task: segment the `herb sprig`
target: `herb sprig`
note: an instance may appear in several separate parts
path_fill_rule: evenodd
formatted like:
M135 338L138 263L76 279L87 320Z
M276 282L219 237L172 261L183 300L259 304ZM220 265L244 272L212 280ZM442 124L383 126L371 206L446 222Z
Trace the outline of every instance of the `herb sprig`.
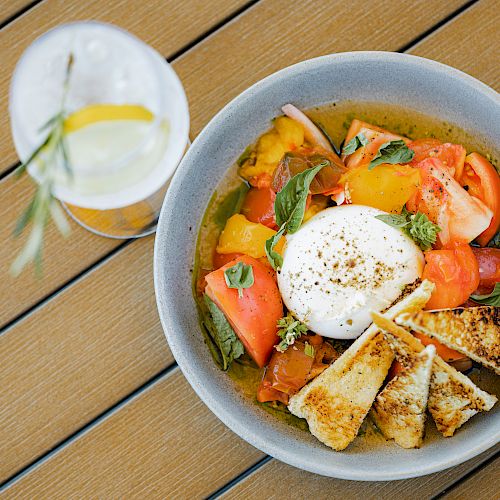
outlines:
M254 280L253 269L251 265L244 264L243 262L238 262L238 263L224 271L224 276L226 284L229 288L237 289L239 297L243 297L243 289L249 288L254 285Z
M24 163L18 167L15 173L16 178L21 177L26 171L28 166L37 161L39 176L39 184L31 201L18 220L13 233L17 238L31 221L32 228L24 246L11 265L11 272L14 276L18 276L26 265L33 260L37 272L40 273L41 267L44 232L49 219L52 219L62 235L66 237L70 231L70 227L66 217L59 203L53 194L58 159L61 161L67 175L71 177L72 173L64 131L65 111L65 106L73 62L73 57L71 53L68 58L61 102L61 109L41 127L41 131L48 130L47 135L44 141L32 153Z
M319 171L330 164L329 160L325 160L314 167L308 169L293 176L276 196L274 204L276 223L279 227L278 232L266 241L265 248L268 259L274 269L282 267L283 260L280 254L273 249L283 235L287 232L291 234L295 233L299 229L304 217L307 199L311 182Z
M441 231L440 227L430 221L426 215L420 212L413 214L404 207L401 215L395 214L381 214L374 217L393 227L400 228L418 244L422 250L429 250L436 241L437 237L437 233Z
M286 316L277 321L277 325L279 329L277 333L282 340L276 347L276 350L280 352L285 352L288 347L294 344L294 342L304 334L307 333L307 326L302 323L298 320L294 318L292 314L289 311Z
M496 283L494 289L490 294L480 295L471 295L470 297L473 301L483 305L489 305L497 307L500 306L500 283Z

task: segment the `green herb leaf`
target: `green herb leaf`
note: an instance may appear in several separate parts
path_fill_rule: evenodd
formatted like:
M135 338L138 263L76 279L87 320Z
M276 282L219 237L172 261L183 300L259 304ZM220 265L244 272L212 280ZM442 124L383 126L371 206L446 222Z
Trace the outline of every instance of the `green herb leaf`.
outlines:
M485 305L489 305L497 307L500 306L500 283L496 282L494 289L490 294L482 295L471 295L470 298L474 301L480 304Z
M277 325L279 329L277 333L282 340L276 347L279 352L283 352L290 346L294 344L295 340L301 337L301 335L307 333L307 326L302 323L294 318L292 314L289 311L286 316L277 321Z
M282 267L283 263L283 258L278 252L274 251L274 248L281 238L285 232L286 228L286 224L283 224L276 234L265 242L265 249L266 255L274 270Z
M274 204L276 222L279 227L286 223L286 229L288 233L295 233L299 228L303 219L308 195L311 182L319 171L330 163L327 159L319 164L295 175L287 183L282 190L277 193Z
M422 250L429 250L436 241L437 237L437 233L441 231L440 227L430 221L426 215L420 212L413 214L404 207L401 215L389 214L383 214L374 217L389 225L401 229L416 242Z
M243 152L239 157L236 162L239 167L241 167L251 156L253 148L249 145Z
M267 240L265 244L265 250L269 261L275 270L283 266L283 260L280 254L274 251L274 247L286 232L293 233L298 230L303 220L304 216L307 199L311 182L319 171L330 163L327 159L315 166L297 174L288 181L281 191L277 193L274 205L275 215L277 224L280 228L277 233Z
M214 215L214 221L220 228L224 228L227 221L231 216L239 212L249 189L249 187L246 183L242 183L239 187L230 192L219 205Z
M226 284L229 288L233 288L238 290L238 294L240 298L243 296L243 289L251 287L254 283L254 278L252 266L245 264L239 261L238 263L224 271L224 275Z
M315 354L315 350L313 346L307 342L306 341L304 349L304 353L308 356L312 358L314 358Z
M206 328L212 344L210 348L215 360L222 370L226 371L229 367L234 359L239 358L244 352L244 348L225 316L213 301L205 294L204 301L208 312L205 316L203 323Z
M385 143L380 147L377 153L370 163L368 169L371 170L378 165L385 163L394 164L411 162L415 154L413 150L409 149L403 140L394 140Z
M364 134L360 133L353 138L344 146L342 150L342 154L349 155L353 153L358 149L368 144L369 141Z

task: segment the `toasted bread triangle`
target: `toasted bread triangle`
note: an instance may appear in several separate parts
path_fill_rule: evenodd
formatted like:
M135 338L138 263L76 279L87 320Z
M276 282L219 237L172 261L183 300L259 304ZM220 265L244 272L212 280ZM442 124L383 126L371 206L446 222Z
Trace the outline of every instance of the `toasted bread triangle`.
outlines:
M311 433L328 446L338 451L346 448L355 438L364 419L371 407L376 395L388 372L394 356L382 333L377 331L366 332L353 343L346 352L311 382L290 398L288 407L292 414L307 420Z
M435 346L429 345L421 352L410 357L411 364L387 384L383 390L377 395L371 411L372 418L386 438L395 440L398 445L404 448L417 448L421 446L425 430L426 411L433 361L435 353Z
M408 327L413 330L435 338L449 347L456 350L500 374L500 309L493 306L480 306L482 307L462 308L428 311L422 311L414 313L403 313L396 318L397 323Z
M439 431L446 437L453 435L458 428L470 419L474 415L480 411L489 411L497 401L496 397L489 394L479 388L467 377L453 368L436 355L434 359L428 402L428 408L434 420ZM421 342L405 329L383 315L376 313L372 313L373 320L384 333L391 346L404 366L408 366L413 353L422 351L424 347Z

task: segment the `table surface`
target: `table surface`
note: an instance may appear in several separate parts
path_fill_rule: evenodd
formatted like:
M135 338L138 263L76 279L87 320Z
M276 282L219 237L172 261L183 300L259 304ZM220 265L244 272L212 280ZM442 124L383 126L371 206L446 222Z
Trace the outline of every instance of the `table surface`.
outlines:
M169 350L156 311L152 274L153 236L128 242L97 237L72 223L72 235L64 241L52 226L47 231L43 279L37 279L29 269L16 279L8 275L9 264L22 243L11 236L15 222L34 190L30 178L15 181L13 173L18 161L11 139L8 118L8 87L15 62L34 38L59 23L90 18L115 23L142 38L172 62L185 87L190 104L192 139L224 104L257 80L285 66L315 56L350 50L386 50L412 53L456 66L498 90L500 86L498 3L494 0L363 1L285 0L151 0L86 0L0 0L0 107L0 297L0 479L5 497L129 497L195 498L206 497L261 498L399 497L404 498L495 498L500 490L498 448L492 449L459 466L426 477L400 481L368 483L325 478L295 469L261 453L231 432L204 406L184 379Z

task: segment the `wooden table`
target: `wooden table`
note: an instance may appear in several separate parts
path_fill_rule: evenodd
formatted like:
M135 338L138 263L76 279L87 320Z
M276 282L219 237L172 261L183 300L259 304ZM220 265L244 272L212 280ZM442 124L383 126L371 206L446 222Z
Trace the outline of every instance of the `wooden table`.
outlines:
M2 244L0 248L0 481L4 482L6 498L62 497L181 498L219 497L242 498L392 498L497 498L500 492L498 447L442 473L405 481L368 483L330 479L297 470L261 453L232 433L204 406L184 379L169 350L157 316L152 279L153 237L125 242L98 237L73 224L72 236L65 242L52 227L48 229L43 280L38 280L29 269L15 280L6 272L21 242L11 239L14 223L34 189L28 177L15 182L12 173L18 161L11 140L8 118L8 85L16 61L33 39L58 23L90 18L115 23L145 40L172 62L187 91L192 119L192 138L224 104L255 81L285 66L317 55L350 50L378 50L405 51L441 61L466 71L499 90L500 86L498 3L494 0L363 1L287 0L152 0L84 0L0 0L0 59L3 65L0 77L0 233Z

